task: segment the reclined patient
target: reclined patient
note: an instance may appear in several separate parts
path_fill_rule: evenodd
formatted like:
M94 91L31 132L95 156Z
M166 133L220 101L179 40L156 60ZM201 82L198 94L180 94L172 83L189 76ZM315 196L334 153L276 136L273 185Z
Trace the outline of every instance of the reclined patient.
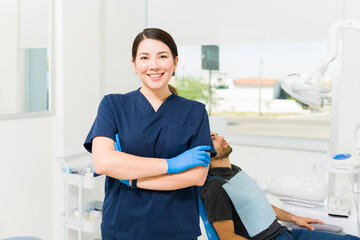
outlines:
M270 205L260 187L240 168L230 163L229 156L232 151L231 146L225 141L223 137L211 132L211 135L215 149L217 153L216 157L212 158L209 171L209 178L201 191L201 198L204 203L208 219L213 225L220 240L225 240L229 239L234 240L243 239L266 240L337 240L343 239L354 240L360 238L350 235L339 235L330 233L315 231L311 223L325 224L322 221L306 217L302 217L296 216ZM279 224L277 220L291 222L297 225L306 228L289 230L289 229Z

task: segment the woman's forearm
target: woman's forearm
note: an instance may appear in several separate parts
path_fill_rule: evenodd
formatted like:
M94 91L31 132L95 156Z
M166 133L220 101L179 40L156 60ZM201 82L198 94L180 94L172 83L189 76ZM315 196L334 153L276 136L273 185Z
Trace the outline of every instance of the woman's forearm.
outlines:
M138 179L162 175L167 173L168 167L166 159L152 158L141 157L117 151L115 151L114 143L111 139L104 137L97 137L93 139L92 146L92 154L93 162L95 170L98 174L104 174L111 177L119 179L129 180L134 179Z
M205 182L207 175L208 167L198 166L177 174L161 175L160 176L143 178L137 180L137 187L139 188L151 190L175 190L184 188L192 186L202 186Z

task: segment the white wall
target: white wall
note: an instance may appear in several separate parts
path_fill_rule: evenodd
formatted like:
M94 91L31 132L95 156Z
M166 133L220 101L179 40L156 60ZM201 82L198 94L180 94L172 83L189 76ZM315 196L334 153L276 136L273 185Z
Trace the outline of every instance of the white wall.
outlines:
M49 26L50 22L49 20L50 14L49 10L50 6L50 0L20 0L19 5L20 3L20 43L20 48L47 48L49 45Z
M21 235L39 236L45 239L52 239L53 229L52 222L54 218L53 178L52 165L54 161L52 139L54 139L54 134L53 117L50 116L41 118L0 121L0 160L1 164L0 185L1 192L0 203L3 208L0 215L0 238Z
M18 25L19 21L18 2L9 0L6 1L2 0L0 3L0 28L2 33L0 40L0 109L0 113L4 114L8 114L17 112L17 84L18 52L17 48L18 44Z
M101 66L103 70L101 73L102 85L102 93L105 94L117 92L122 93L128 92L140 87L140 80L134 73L131 63L131 53L132 43L135 36L145 28L146 18L146 5L144 0L138 1L133 1L126 3L116 0L107 0L102 2L103 13L101 17L102 23L102 31L106 34L102 34L101 43L102 51L104 54Z
M56 40L56 53L60 54L56 60L56 118L56 146L55 153L56 157L74 154L84 151L82 144L86 136L88 130L96 113L96 108L100 98L100 53L100 8L99 1L95 1L78 0L76 1L64 1L56 6L57 19ZM61 180L60 175L61 170L59 164L55 164L54 171L55 177L54 181L55 211L54 218L55 222L53 239L65 239L64 230L60 221L60 215L64 210L64 186ZM76 207L77 190L74 186L71 190L71 195L70 208ZM74 238L77 236L75 231L70 231L70 236ZM84 194L83 203L89 201L86 194Z

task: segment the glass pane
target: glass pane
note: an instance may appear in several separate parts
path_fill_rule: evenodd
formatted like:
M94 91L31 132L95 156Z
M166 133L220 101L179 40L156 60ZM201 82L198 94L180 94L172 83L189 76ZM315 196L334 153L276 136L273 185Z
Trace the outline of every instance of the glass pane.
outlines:
M327 41L312 41L310 42L284 42L225 44L219 45L219 51L220 71L203 70L201 65L202 53L202 46L179 46L179 65L175 79L173 83L180 91L180 95L206 103L211 116L225 116L227 123L226 130L228 134L238 134L268 136L325 140L329 140L330 128L331 96L324 96L322 106L316 108L302 104L293 99L280 88L281 78L290 73L303 73L309 65L322 58L327 52ZM332 70L331 68L323 81L324 87L331 89L332 77Z
M47 50L46 48L44 49L25 49L24 66L24 112L28 112L47 111L49 108L48 104L49 100L48 98L49 94L49 72Z

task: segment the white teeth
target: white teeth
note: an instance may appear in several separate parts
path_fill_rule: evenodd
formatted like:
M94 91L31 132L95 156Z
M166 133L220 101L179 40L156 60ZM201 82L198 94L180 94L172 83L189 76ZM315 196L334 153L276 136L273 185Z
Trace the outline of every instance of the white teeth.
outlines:
M152 74L148 75L151 77L156 77L154 78L159 77L163 74L154 74L150 75Z

